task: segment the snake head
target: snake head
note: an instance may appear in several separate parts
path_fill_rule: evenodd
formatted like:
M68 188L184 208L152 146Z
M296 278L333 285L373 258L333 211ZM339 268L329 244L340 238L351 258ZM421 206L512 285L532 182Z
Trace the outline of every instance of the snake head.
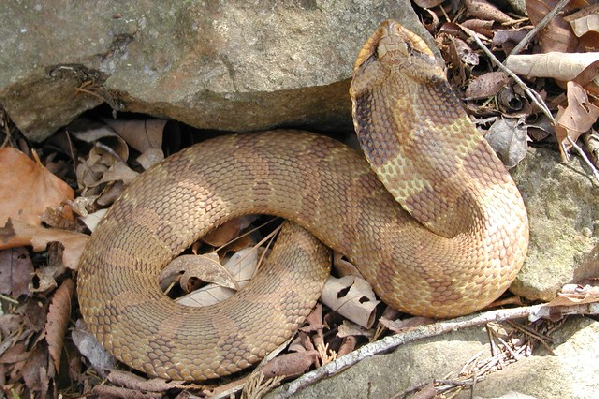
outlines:
M443 73L432 51L421 37L404 27L399 23L393 20L387 20L382 22L380 26L367 41L361 50L354 65L353 73L354 81L363 76L374 77L381 73L387 73L391 70L399 70L405 75L418 82L429 80L436 82ZM364 84L370 85L370 82Z

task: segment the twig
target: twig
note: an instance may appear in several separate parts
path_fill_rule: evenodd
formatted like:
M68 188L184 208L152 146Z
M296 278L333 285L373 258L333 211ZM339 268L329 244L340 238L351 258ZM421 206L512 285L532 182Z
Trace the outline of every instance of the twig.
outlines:
M563 8L569 4L569 0L560 0L553 10L551 10L548 14L544 16L534 28L526 34L522 41L512 49L510 55L516 55L526 47L532 38L550 22Z
M579 154L582 158L585 163L591 170L595 179L599 181L599 171L591 161L589 160L584 151L581 147L577 145L575 141L568 135L567 137L570 144Z
M336 361L329 363L318 369L305 374L286 386L282 387L281 391L277 393L277 398L288 398L293 396L296 392L325 378L335 375L362 360L371 356L387 352L409 342L432 337L448 332L464 328L483 325L492 322L500 322L508 320L524 318L535 319L550 316L570 314L599 314L599 303L592 303L580 305L551 307L546 305L538 305L526 307L483 312L454 319L441 321L435 324L417 327L366 345L359 349L347 355L339 357Z
M515 74L498 60L495 56L482 42L475 32L467 28L461 27L470 37L474 39L479 46L500 70L512 77L517 84L523 89L532 102L538 106L545 116L547 116L555 127L557 123L549 109L537 92L531 89ZM568 140L572 147L576 150L583 160L586 165L590 168L593 176L597 180L599 180L599 171L589 159L583 149L579 146L568 135ZM568 152L564 147L564 153Z
M499 61L495 56L482 42L475 32L467 28L461 27L471 38L475 40L478 45L500 70L512 77L517 84L524 90L527 95L540 109L555 126L556 121L549 109L538 93L531 89L514 73Z

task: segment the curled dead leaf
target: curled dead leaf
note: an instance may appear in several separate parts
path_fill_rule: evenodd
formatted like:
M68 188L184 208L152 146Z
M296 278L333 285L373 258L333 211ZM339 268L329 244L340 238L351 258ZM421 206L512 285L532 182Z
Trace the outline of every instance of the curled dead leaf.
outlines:
M470 15L484 19L489 19L501 23L506 23L514 21L512 18L498 9L495 5L488 2L484 0L466 0L465 3L468 9Z
M0 170L10 170L10 173L3 174L0 180L0 226L4 225L10 218L35 225L41 224L41 218L47 207L58 207L61 203L73 199L74 193L70 186L47 170L39 161L35 162L19 150L12 148L1 148L0 153Z
M70 279L66 279L59 287L53 296L46 319L45 330L45 339L48 345L48 350L56 370L59 371L60 363L60 357L63 345L65 333L68 325L71 313L71 300L74 290L74 282Z
M566 162L570 159L567 152L571 147L569 140L576 141L580 135L588 131L599 117L599 106L590 102L584 89L579 85L571 81L567 85L568 106L564 108L560 106L558 108L556 131L556 137L559 144L562 161Z
M501 118L494 122L485 135L486 140L496 152L498 156L507 168L512 168L525 158L527 147L527 134L526 127L522 118L515 119Z
M101 371L115 369L117 364L116 358L105 351L103 347L100 343L86 327L82 319L78 319L75 325L75 328L72 332L73 341L80 353L88 359L90 365L95 369Z
M248 248L233 255L222 267L226 269L226 273L232 277L235 286L240 289L244 287L256 273L259 259L258 252L255 248ZM234 295L236 291L230 288L215 284L209 284L190 294L176 299L178 303L194 307L201 307L206 306L220 302Z
M331 276L324 285L322 296L322 303L357 324L365 327L370 328L374 322L375 310L379 302L376 297L370 285L364 280L351 276L344 277L339 279Z
M550 52L551 53L526 55L513 55L508 57L505 62L506 67L516 74L532 77L550 77L562 81L568 81L573 79L579 74L588 66L599 59L599 52L581 53L572 53ZM599 76L595 79L599 84Z
M80 256L84 249L89 237L86 235L65 230L46 228L37 225L33 225L16 220L17 221L9 220L3 227L0 227L0 250L23 246L31 246L34 252L40 252L45 250L48 243L55 241L60 242L64 247L62 261L64 265L75 270L78 266Z
M161 148L163 131L168 120L153 119L135 120L119 120L107 119L103 121L117 132L119 136L123 138L132 147L143 153L147 150L153 148Z
M164 284L169 285L172 280L178 276L179 282L184 292L188 293L197 288L196 284L192 283L192 279L201 282L210 282L227 288L236 289L236 283L233 277L225 267L221 266L219 256L216 252L197 255L181 255L176 258L162 270L160 275L161 287L165 289Z

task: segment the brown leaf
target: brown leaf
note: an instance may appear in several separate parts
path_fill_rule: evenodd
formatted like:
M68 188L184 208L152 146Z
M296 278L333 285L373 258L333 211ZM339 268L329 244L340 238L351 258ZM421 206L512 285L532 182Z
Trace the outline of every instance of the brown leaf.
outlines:
M238 236L242 229L246 228L248 225L244 218L236 218L224 223L202 237L202 241L214 247L221 247L225 245L234 239Z
M104 173L102 178L98 180L93 183L88 185L88 187L94 187L104 183L120 180L126 185L130 184L139 174L131 169L126 163L122 162L118 162L108 168Z
M563 19L563 14L567 14L575 8L577 3L573 1L559 14L552 18L548 25L538 33L543 53L554 52L573 52L578 45L578 40L570 28L569 24ZM526 10L531 22L536 26L549 12L555 8L560 0L526 0Z
M31 280L31 276L34 270L29 255L29 251L21 247L0 251L0 293L7 295L11 295L16 298L22 295L30 295L29 284Z
M41 224L41 217L47 207L56 207L66 200L72 200L74 196L73 190L63 181L52 174L40 162L34 162L21 152L13 148L1 148L0 153L0 170L10 171L10 173L3 173L0 183L0 226L4 225L9 218L26 222L36 225Z
M113 370L108 374L107 379L113 384L141 391L158 392L164 392L170 389L185 386L179 381L170 381L168 382L163 379L159 378L146 379L130 372L118 370Z
M54 241L59 241L64 247L63 260L63 265L75 270L78 266L80 256L84 249L89 237L86 235L65 230L45 228L18 221L9 220L3 227L0 227L0 250L22 246L32 246L34 252L40 252L46 250L47 244Z
M575 284L567 284L562 289L558 296L545 306L569 306L599 302L599 287L595 286L582 286Z
M271 378L277 376L298 376L304 373L319 357L318 351L314 350L305 352L292 353L278 356L266 364L261 370L266 378Z
M588 65L584 70L573 79L573 82L581 86L589 93L595 96L599 96L599 60L597 60Z
M489 98L496 95L500 88L505 86L511 83L511 78L506 74L502 72L491 72L479 76L472 80L469 84L465 94L467 98L472 100Z
M475 66L479 64L479 58L478 54L474 52L468 44L462 40L456 37L450 37L455 52L459 60L465 64L471 66Z
M146 170L153 165L160 162L164 159L164 154L161 148L150 148L145 151L138 157L137 156L136 161L140 163L144 168Z
M492 28L494 23L490 20L472 18L465 21L461 24L462 27L472 30L481 34L487 37L493 36L493 32Z
M236 289L236 283L231 275L220 263L219 255L214 252L210 253L197 255L181 255L176 258L161 271L160 278L161 282L170 280L174 276L179 276L179 282L184 292L188 293L197 288L196 284L191 281L194 280L201 282L211 282L227 288ZM160 284L164 287L164 283Z
M355 349L357 342L357 338L354 336L349 336L344 338L343 338L342 342L337 352L337 357L340 357L350 353Z
M556 135L559 145L562 159L565 163L569 158L568 154L563 150L568 150L572 147L569 142L568 137L573 141L576 141L580 135L588 131L599 117L599 107L590 102L584 89L579 85L573 82L568 82L568 105L565 109L559 105L558 109Z
M526 35L531 29L521 28L523 29L508 30L504 30L498 29L494 30L493 39L493 47L496 49L500 49L505 53L503 54L509 55L514 47L523 40Z
M162 132L168 120L151 119L141 120L115 120L107 119L103 121L114 129L129 145L142 153L151 148L160 148L162 143Z
M502 12L494 5L484 0L466 0L465 3L468 9L470 15L484 19L488 19L502 23L512 22L514 20L509 16Z
M235 254L222 266L231 277L235 285L239 289L244 287L256 273L259 259L258 252L255 248L247 248ZM177 302L188 306L201 307L216 303L226 299L234 294L235 290L215 284L209 284L185 296L177 298Z
M65 334L69 321L71 313L71 300L74 290L74 284L71 279L67 279L61 284L56 292L53 296L49 308L46 320L45 331L45 338L48 345L48 350L53 361L56 371L59 371L61 353Z
M572 30L579 38L589 31L599 31L599 4L592 4L594 5L589 5L574 13L563 17L564 21L570 23Z
M53 378L56 374L55 370L48 366L48 355L45 346L38 342L29 353L29 355L22 369L22 375L26 385L34 392L38 392L40 397L44 397L49 388L50 378ZM39 395L32 395L32 397L36 397Z

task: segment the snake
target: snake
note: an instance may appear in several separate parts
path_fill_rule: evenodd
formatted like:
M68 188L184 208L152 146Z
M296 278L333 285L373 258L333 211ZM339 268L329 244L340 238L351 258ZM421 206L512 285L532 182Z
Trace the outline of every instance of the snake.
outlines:
M252 366L292 336L315 305L330 271L331 249L347 256L386 304L402 312L436 318L451 318L480 310L505 293L524 262L528 243L528 224L525 204L508 171L470 120L431 51L422 38L395 21L387 20L368 38L355 60L350 87L353 123L362 151L354 150L326 135L286 130L221 135L179 151L140 175L118 198L92 234L81 257L77 279L78 299L83 320L105 349L122 362L149 375L173 380L206 381L231 374ZM196 308L178 304L160 290L158 276L163 267L201 237L227 221L246 214L269 214L288 219L268 260L251 282L229 299L208 307Z

